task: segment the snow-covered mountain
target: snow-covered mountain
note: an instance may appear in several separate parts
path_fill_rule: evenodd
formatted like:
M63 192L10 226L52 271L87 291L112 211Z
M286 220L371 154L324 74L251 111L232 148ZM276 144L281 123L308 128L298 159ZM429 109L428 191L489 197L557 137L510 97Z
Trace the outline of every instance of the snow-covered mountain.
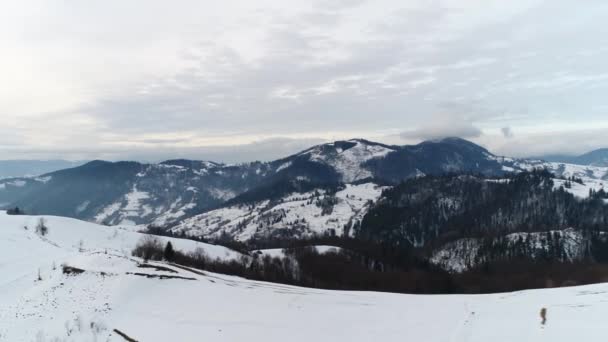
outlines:
M289 167L294 159L301 159L330 166L334 170L339 174L341 182L349 183L373 177L372 170L366 165L370 160L377 159L383 159L390 153L398 151L400 147L393 147L360 139L354 139L347 141L338 141L313 147L287 159L284 164L280 165L278 170Z
M258 207L265 202L326 189L334 189L345 184L375 183L390 186L409 178L450 173L466 173L499 176L507 172L516 172L538 168L546 168L560 176L583 178L585 183L600 187L608 172L608 168L498 157L478 145L458 138L448 138L409 146L391 146L359 139L322 144L279 160L232 165L201 161L172 160L156 164L94 161L79 167L48 173L37 177L0 180L0 208L19 207L30 213L61 215L110 225L123 224L151 224L164 227L173 226L188 218L216 209L228 209L244 203ZM219 231L217 225L204 228L204 235ZM295 236L306 236L308 232L291 232ZM275 229L286 222L282 221L271 225ZM332 226L327 228L338 232L344 229ZM202 227L189 221L185 225ZM303 218L307 216L304 212L296 215ZM265 229L262 222L259 234ZM319 230L312 227L309 232Z
M225 235L240 241L246 241L252 239L281 238L298 238L322 235L345 236L351 236L355 233L353 227L358 226L371 205L380 197L383 187L370 183L355 185L348 184L333 191L318 189L302 193L294 193L272 200L268 199L251 203L243 203L227 206L198 215L183 221L171 229L176 234L183 233L190 236L199 236L207 238L218 238Z
M126 336L137 341L260 341L271 342L288 340L297 342L320 341L401 341L408 339L435 342L537 341L568 342L577 339L585 341L602 341L608 334L608 327L602 323L608 308L606 284L486 295L408 295L372 292L332 291L304 288L256 281L189 269L162 262L150 262L146 268L141 267L141 259L130 256L128 252L141 235L119 227L106 227L66 218L46 217L49 233L43 238L31 231L39 217L11 216L0 213L0 273L0 341L20 342L41 341L60 341L69 342L92 341L123 342ZM202 248L210 255L222 258L238 257L234 252L215 246L173 239L175 247L182 250ZM62 272L63 265L84 271L67 274ZM541 317L541 310L545 312L545 322Z
M397 183L401 180L422 175L451 172L501 173L501 166L485 149L464 140L452 138L410 146L390 146L359 139L322 144L288 157L272 162L259 162L236 165L227 165L205 161L173 160L157 164L144 164L133 162L115 162L93 161L82 166L50 173L33 178L17 178L0 180L0 207L19 206L27 212L68 216L106 224L118 224L122 223L168 225L220 206L230 199L253 190L268 194L268 189L282 188L276 185L292 182L306 182L306 191L328 185L346 184L374 179L384 183ZM276 195L286 196L287 192Z
M42 213L73 217L106 224L142 224L154 222L161 225L195 214L218 205L250 188L264 178L270 170L270 164L254 163L234 166L198 161L174 160L156 164L144 164L133 162L118 162L114 163L99 161L90 162L80 167L58 171L35 178L8 179L0 181L0 202L6 207L17 206L30 213Z

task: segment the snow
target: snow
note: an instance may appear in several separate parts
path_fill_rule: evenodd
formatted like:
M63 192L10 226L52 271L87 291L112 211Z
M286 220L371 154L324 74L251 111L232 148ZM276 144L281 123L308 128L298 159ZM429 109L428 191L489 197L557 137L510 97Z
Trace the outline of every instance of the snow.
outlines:
M116 202L109 205L103 209L102 210L99 214L95 216L95 222L100 223L102 223L107 219L113 215L119 210L120 210L121 204L120 202Z
M604 323L608 307L608 284L485 295L407 295L386 293L318 290L254 281L206 272L198 274L163 263L150 263L170 268L176 273L137 268L138 259L129 256L130 250L142 234L65 218L46 217L50 230L45 240L23 226L34 226L37 216L10 216L0 213L0 322L0 341L20 342L39 341L125 341L112 330L118 329L136 340L149 342L164 341L249 341L278 342L341 341L364 342L370 341L487 342L537 341L542 342L603 341L608 334L608 326ZM236 257L236 253L222 248L183 240L171 239L177 249L203 248L211 255ZM194 279L156 279L127 274L136 272L157 275L172 275ZM67 276L61 273L61 263L86 270L83 274ZM540 311L544 307L547 311L547 323L541 324ZM84 241L84 249L79 249L79 240ZM37 282L39 269L42 280Z
M561 179L554 179L554 189L564 188L564 190L572 194L576 197L582 199L588 198L591 189L598 191L601 189L604 189L604 185L605 181L601 180L591 179L588 178L583 181L584 185L576 182L570 182L571 185L570 188L566 188L565 185L566 181Z
M22 187L26 185L26 182L22 180L17 180L13 181L6 184L9 184L16 187Z
M12 181L7 181L0 184L0 189L6 189L6 186L18 187L22 187L26 185L27 183L23 180L10 180Z
M608 167L593 166L551 162L547 162L536 160L518 160L508 159L508 164L508 165L503 166L503 171L506 168L517 170L531 171L535 169L545 169L559 176L568 178L573 177L580 178L584 181L589 180L601 180L608 177ZM503 162L507 160L505 157Z
M216 188L209 188L207 190L212 197L226 201L235 197L236 195L233 191Z
M138 191L136 185L133 185L132 191L124 196L127 202L126 206L122 210L124 216L135 216L140 214L141 208L141 202L146 199L150 199L150 195L146 192Z
M192 202L188 203L182 205L182 200L180 196L175 202L171 204L170 208L166 211L162 211L162 213L152 223L159 226L166 226L169 222L173 222L178 219L186 215L186 211L190 210L196 207L196 203Z
M382 158L395 150L379 145L368 144L358 140L350 140L357 145L345 150L335 147L336 155L327 155L320 147L311 149L312 150L305 152L310 155L310 160L327 164L333 167L336 171L342 175L342 181L348 183L367 178L372 177L372 173L361 165L369 160L376 158ZM333 146L333 144L327 144L326 146Z
M286 257L285 250L280 248L274 249L265 249L254 251L252 252L264 255L268 255L271 257L277 257L281 258ZM336 253L342 251L341 247L322 245L313 246L317 253L321 254L332 253Z
M76 212L79 213L80 213L87 209L91 201L87 200L85 201L76 207Z
M35 180L42 183L46 184L47 183L51 180L52 180L52 176L47 176L43 177L37 177L33 179Z
M608 167L570 164L566 163L548 162L537 160L514 159L510 158L492 156L488 156L489 159L495 160L503 164L502 169L507 172L530 171L537 169L545 169L559 177L564 178L569 178L574 177L583 180L583 185L572 181L572 187L569 189L564 187L565 190L571 193L576 197L581 199L589 197L589 190L592 189L597 191L604 188L604 184L608 179ZM555 190L566 184L566 181L561 179L554 179Z
M133 185L131 192L127 193L122 199L111 204L102 209L94 218L94 221L98 223L103 223L116 214L118 215L109 223L114 223L119 222L120 225L136 225L135 221L137 218L146 217L155 212L149 205L143 204L144 201L151 198L150 194L146 192L138 190L136 185ZM83 202L84 210L86 207Z
M322 208L314 203L331 197L322 190L291 194L275 202L262 201L250 206L245 205L225 207L202 214L185 220L173 228L173 232L184 232L192 236L218 237L223 233L228 233L236 239L241 241L245 241L257 236L265 236L282 231L298 236L322 235L331 231L338 235L343 235L345 231L345 226L361 220L369 208L370 201L374 202L379 198L384 187L371 183L356 185L346 185L344 189L335 194L336 203L331 213L324 215Z
M463 238L446 244L442 247L434 252L430 259L431 263L440 267L447 271L455 273L460 273L478 265L483 262L483 256L478 254L483 239L471 238ZM556 230L548 231L552 234L559 233L564 244L565 259L569 261L574 261L582 259L587 245L585 240L581 231L570 228L562 230ZM512 233L505 236L507 243L512 245L520 240L528 243L531 250L536 252L545 251L548 247L546 239L547 232L533 232L527 233L523 232L521 233ZM532 253L531 256L534 257L540 253Z
M287 162L282 164L276 169L276 172L280 172L282 170L287 168L293 164L291 162Z

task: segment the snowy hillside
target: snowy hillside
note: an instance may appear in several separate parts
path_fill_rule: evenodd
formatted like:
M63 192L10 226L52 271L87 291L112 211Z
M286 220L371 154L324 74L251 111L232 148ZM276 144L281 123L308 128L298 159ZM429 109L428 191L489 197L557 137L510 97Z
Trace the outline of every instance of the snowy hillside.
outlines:
M385 157L389 153L397 150L391 147L359 139L354 139L343 142L337 142L316 146L299 154L299 156L306 156L311 161L329 165L341 175L341 180L346 183L350 183L355 181L372 177L373 175L371 171L365 167L365 163L372 159Z
M503 165L503 170L507 172L530 171L537 169L546 169L558 176L567 178L572 177L580 178L584 180L603 180L608 179L608 167L587 165L580 165L555 162L548 162L540 160L512 159L514 158L489 156Z
M132 162L118 162L114 163L99 161L91 162L80 167L51 173L37 178L24 178L0 180L0 201L5 207L17 206L29 213L44 213L77 218L110 225L155 223L161 225L168 224L218 205L257 184L269 170L269 164L255 163L232 166L200 161L174 160L156 164L144 164Z
M267 200L251 205L244 204L217 209L188 219L171 229L176 233L183 232L191 236L202 236L208 238L217 238L223 234L227 234L240 241L245 241L252 238L273 237L303 237L315 235L332 234L340 236L353 234L353 230L367 212L369 206L379 198L383 188L373 183L368 183L357 185L346 185L343 189L331 194L324 190L317 190L304 193L295 193L274 201Z
M196 271L156 262L145 268L138 267L139 260L128 255L128 251L140 235L118 228L109 228L70 219L47 217L49 232L46 238L41 238L31 230L38 217L0 215L0 273L0 341L20 342L25 341L125 341L121 334L138 341L221 341L355 341L381 340L387 342L408 340L438 342L534 341L569 342L574 340L601 341L608 335L608 327L602 323L608 308L608 284L590 286L489 295L422 296L367 292L327 291L245 280L240 278ZM219 257L233 257L232 252L217 247L173 240L177 248L186 249L200 247ZM63 274L61 264L81 269L83 273ZM542 324L540 314L542 308L546 309L546 322Z
M488 256L482 249L496 248L498 244L504 244L513 255L523 251L533 259L547 256L555 246L553 238L559 236L560 246L558 255L554 258L561 261L569 262L582 260L589 245L589 241L582 232L574 229L567 229L558 231L523 233L514 233L492 239L468 238L459 239L449 243L434 251L429 261L447 271L459 273L480 265L486 261Z

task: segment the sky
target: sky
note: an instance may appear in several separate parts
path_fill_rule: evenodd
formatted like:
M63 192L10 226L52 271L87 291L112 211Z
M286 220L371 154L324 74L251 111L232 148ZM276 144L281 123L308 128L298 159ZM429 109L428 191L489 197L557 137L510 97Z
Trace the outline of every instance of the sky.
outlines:
M455 135L478 143L497 154L520 157L559 153L574 154L608 146L608 29L608 2L601 0L571 1L559 0L372 0L298 1L280 0L206 1L202 0L0 1L0 159L61 159L156 160L181 157L231 162L274 159L321 142L344 139L360 138L401 145Z

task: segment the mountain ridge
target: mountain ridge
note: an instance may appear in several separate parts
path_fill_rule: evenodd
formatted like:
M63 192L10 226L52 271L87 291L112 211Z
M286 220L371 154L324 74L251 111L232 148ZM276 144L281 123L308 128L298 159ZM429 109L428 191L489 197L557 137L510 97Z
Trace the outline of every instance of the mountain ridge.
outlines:
M447 138L413 145L388 145L363 139L342 140L316 145L287 157L268 162L257 162L230 164L184 159L165 160L159 163L143 163L131 161L112 162L95 160L81 166L48 173L38 177L0 179L0 207L8 208L18 206L30 213L59 215L113 225L120 224L151 224L167 226L207 211L244 202L256 202L270 197L281 198L296 192L309 192L318 189L336 188L342 184L354 184L373 183L377 185L396 185L404 180L416 177L449 173L470 173L499 176L509 172L527 170L539 167L547 167L557 173L587 177L589 172L605 175L603 169L573 168L555 164L495 156L485 148L460 138Z
M583 165L598 166L608 166L608 148L599 148L580 155L548 155L539 158L552 162L560 162Z

